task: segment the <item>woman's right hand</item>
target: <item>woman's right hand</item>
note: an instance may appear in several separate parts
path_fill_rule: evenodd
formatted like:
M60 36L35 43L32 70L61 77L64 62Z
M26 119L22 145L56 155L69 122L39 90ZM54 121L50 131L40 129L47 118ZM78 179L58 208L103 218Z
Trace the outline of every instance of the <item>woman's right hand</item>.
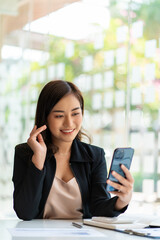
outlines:
M45 125L37 129L37 126L35 125L30 134L30 136L27 141L27 143L30 147L34 153L32 157L32 161L36 167L40 170L44 169L43 168L46 156L47 148L45 143L41 134L42 131L46 130L47 126Z

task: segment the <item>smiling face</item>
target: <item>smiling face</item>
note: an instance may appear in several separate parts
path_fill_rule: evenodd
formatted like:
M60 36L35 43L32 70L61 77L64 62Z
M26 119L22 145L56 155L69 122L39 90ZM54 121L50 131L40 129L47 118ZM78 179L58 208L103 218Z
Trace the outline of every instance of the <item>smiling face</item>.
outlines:
M63 97L53 108L49 114L47 120L48 126L50 130L52 137L52 141L56 146L60 146L63 142L70 143L74 140L80 129L82 124L82 112L79 100L72 94Z

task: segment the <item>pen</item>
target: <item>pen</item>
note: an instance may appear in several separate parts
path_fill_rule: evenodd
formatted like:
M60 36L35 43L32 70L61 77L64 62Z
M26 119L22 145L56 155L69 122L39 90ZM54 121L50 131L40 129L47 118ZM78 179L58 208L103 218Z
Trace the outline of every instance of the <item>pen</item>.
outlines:
M72 222L72 225L78 228L82 228L83 226L81 224L74 222Z
M126 233L129 233L131 235L144 236L148 236L151 234L149 233L144 233L136 231L130 230L131 229L127 229L123 231Z

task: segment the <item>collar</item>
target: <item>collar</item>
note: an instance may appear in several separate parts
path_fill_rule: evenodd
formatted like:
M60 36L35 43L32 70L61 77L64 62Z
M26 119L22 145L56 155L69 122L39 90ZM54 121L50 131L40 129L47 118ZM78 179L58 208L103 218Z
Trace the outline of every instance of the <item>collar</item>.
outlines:
M80 140L74 139L73 144L72 142L71 155L70 162L92 162L92 159L88 152L86 146L85 148L85 143L81 142Z
M87 148L88 144L86 144L77 139L74 139L73 143L72 144L71 151L71 155L70 162L91 162L93 161L87 150ZM51 149L47 149L47 160L53 157L54 156L52 151Z

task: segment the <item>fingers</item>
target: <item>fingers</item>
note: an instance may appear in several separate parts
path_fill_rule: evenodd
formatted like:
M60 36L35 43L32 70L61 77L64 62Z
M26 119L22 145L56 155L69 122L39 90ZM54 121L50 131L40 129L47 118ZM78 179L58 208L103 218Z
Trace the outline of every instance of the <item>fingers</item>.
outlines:
M43 138L41 134L38 134L37 138L39 143L40 143L44 142Z
M48 126L44 125L41 127L37 129L37 126L35 125L30 134L30 136L27 141L28 145L32 148L32 151L34 147L38 145L34 145L38 142L42 144L44 143L43 136L42 138L41 132L45 130L47 127Z
M37 126L35 125L30 134L31 135L37 128Z
M126 178L125 178L116 172L114 171L112 171L112 175L118 180L118 182L114 182L108 179L107 182L107 184L111 185L113 187L119 191L119 192L123 192L124 193L132 191L133 187L134 180L131 174L127 168L123 165L121 165L121 167L123 171L125 174ZM113 191L112 193L114 193ZM117 193L116 195L118 195Z
M112 171L112 175L118 180L118 182L114 182L108 179L107 181L107 185L108 184L115 188L117 191L110 192L118 197L118 199L115 206L116 209L121 209L129 204L130 201L132 197L133 187L134 180L133 179L131 174L127 168L123 165L121 165L121 167L125 175L125 177L122 177L121 175L114 171Z
M111 185L112 187L116 189L120 192L124 192L124 186L118 183L114 182L110 180L107 180L107 184ZM117 194L117 191L112 191L112 193L116 192Z
M121 167L121 168L125 174L126 178L131 182L132 182L133 184L134 180L130 172L126 166L122 164Z
M127 168L128 167L126 167L123 165L121 165L121 169L122 169L124 173L126 178L125 178L116 172L114 171L112 171L112 174L121 184L126 185L129 183L132 183L133 185L134 180L130 172Z
M47 126L45 125L44 125L37 129L37 126L35 125L30 134L30 137L37 137L42 131L46 130Z
M109 180L106 182L113 187L118 190L119 191L118 192L125 193L126 191L126 189L130 189L130 187L129 186L125 186L115 182L113 182ZM117 191L112 191L112 193L116 193L117 196L117 192Z

